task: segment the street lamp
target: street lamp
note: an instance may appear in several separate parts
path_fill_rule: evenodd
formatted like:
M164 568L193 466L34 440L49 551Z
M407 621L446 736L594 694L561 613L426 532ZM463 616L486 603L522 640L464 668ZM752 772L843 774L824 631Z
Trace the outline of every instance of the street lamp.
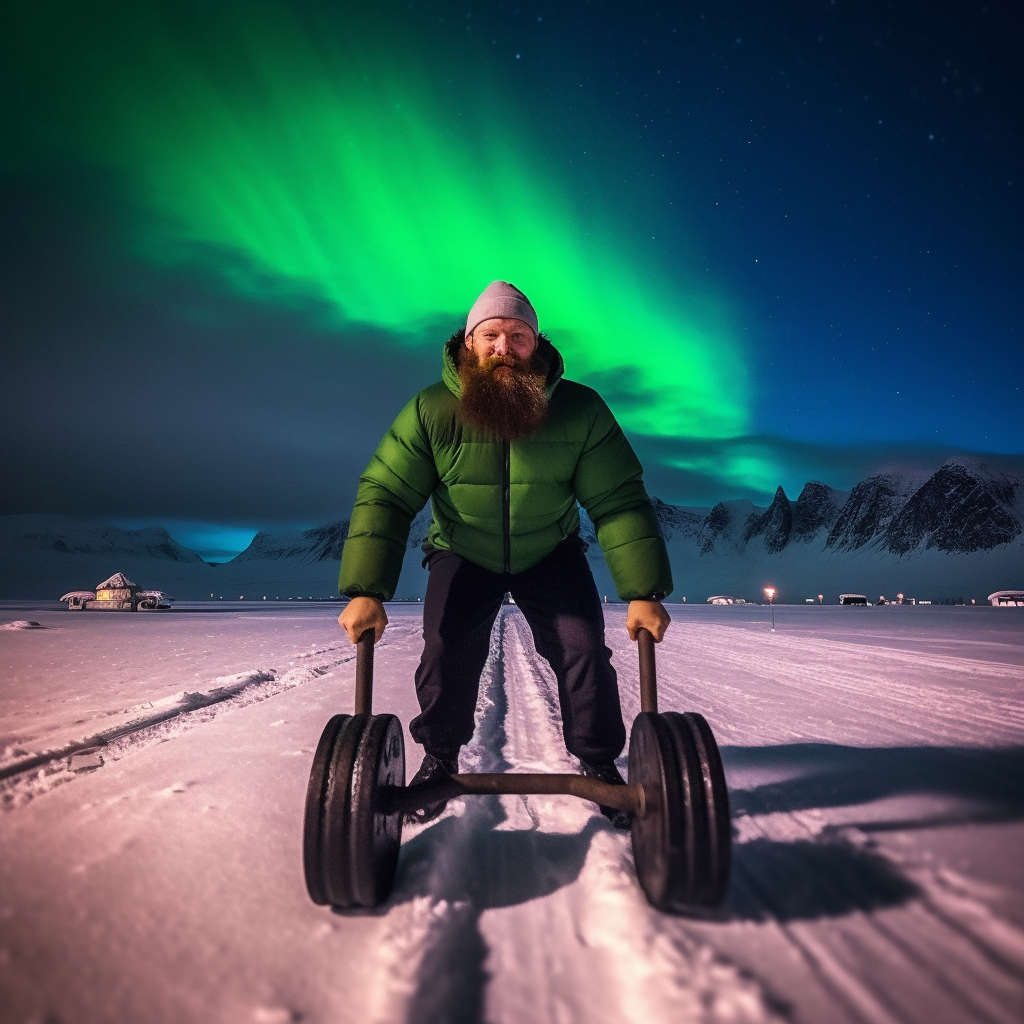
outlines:
M777 592L775 588L768 586L765 587L763 592L771 607L772 611L772 624L771 631L776 632L775 624L774 607L774 598Z

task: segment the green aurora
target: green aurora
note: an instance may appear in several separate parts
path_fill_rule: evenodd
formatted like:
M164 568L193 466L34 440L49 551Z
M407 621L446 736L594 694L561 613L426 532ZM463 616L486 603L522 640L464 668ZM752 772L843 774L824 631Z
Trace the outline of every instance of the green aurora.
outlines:
M748 387L743 355L723 297L686 292L683 258L674 270L616 221L615 202L594 203L569 169L550 156L510 86L483 61L467 62L465 52L446 55L353 17L329 23L265 3L168 10L153 5L22 3L13 6L19 48L11 82L22 117L13 135L21 165L73 159L114 171L152 217L135 229L136 254L155 264L197 263L254 302L281 304L312 295L330 307L339 344L346 344L346 323L368 323L391 331L400 344L437 345L437 323L456 322L484 285L495 277L513 281L532 297L546 329L563 351L572 377L597 384L630 432L661 437L731 438L748 428ZM746 486L770 487L778 472L763 459L737 456L730 465L688 466ZM464 87L450 85L455 69L465 77Z

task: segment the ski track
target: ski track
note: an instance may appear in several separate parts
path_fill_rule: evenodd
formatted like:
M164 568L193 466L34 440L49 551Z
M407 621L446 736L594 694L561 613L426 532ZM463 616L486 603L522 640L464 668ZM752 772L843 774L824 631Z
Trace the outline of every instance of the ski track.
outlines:
M59 747L35 752L15 751L0 759L0 770L11 773L0 781L0 807L9 811L56 787L74 780L80 774L101 768L107 760L116 761L137 749L178 736L221 715L268 699L319 678L356 657L354 646L345 639L291 656L306 663L281 673L272 668L251 668L214 678L208 686L138 703L129 708L107 712L104 717L122 719L117 725L63 742ZM378 647L401 645L418 632L417 626L399 621L391 626Z

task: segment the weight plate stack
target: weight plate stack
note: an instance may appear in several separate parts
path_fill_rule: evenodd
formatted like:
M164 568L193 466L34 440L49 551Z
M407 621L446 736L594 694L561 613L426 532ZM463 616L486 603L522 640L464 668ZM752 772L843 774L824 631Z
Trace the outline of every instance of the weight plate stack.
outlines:
M341 908L375 906L387 898L393 882L401 839L402 814L388 810L385 787L405 786L404 744L400 722L394 715L361 715L336 715L326 725L316 752L308 784L304 836L304 863L307 889L313 902Z
M629 745L629 782L644 787L644 812L635 816L632 828L632 842L638 879L650 903L660 910L683 910L689 907L714 905L721 901L728 875L729 837L728 803L720 757L709 727L700 715L690 714L642 712L634 722Z
M370 718L361 738L357 762L358 767L351 790L349 845L349 889L353 906L376 907L390 895L397 866L404 813L389 809L388 790L405 785L404 739L400 721L395 715L381 714Z
M679 716L689 730L698 754L705 797L707 842L707 871L703 890L698 896L698 902L704 906L718 906L724 898L729 878L731 858L731 823L727 788L723 764L716 740L709 725L701 714L694 712L687 712Z
M338 735L353 716L340 714L332 717L325 726L317 746L308 782L305 809L303 841L303 855L305 882L311 899L318 905L325 905L330 902L324 874L324 811L327 786L333 763L334 748Z

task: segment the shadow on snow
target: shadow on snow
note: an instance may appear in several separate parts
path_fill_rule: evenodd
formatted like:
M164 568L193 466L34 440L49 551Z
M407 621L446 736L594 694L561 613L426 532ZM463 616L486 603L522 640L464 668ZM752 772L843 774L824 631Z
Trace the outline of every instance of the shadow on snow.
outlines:
M730 803L733 814L758 814L866 804L886 798L927 795L956 801L956 806L947 811L924 813L899 822L886 817L878 821L857 822L855 826L867 830L922 828L971 822L1018 819L1024 815L1024 746L995 749L932 747L860 748L825 744L794 744L772 747L731 747L721 750L730 784Z
M722 750L729 782L732 817L867 805L880 800L917 796L932 797L923 808L896 817L864 809L864 815L827 828L814 838L787 842L761 838L733 846L733 880L725 907L712 916L719 919L788 920L834 917L899 905L915 897L919 891L892 860L872 851L873 842L854 843L844 828L868 833L1015 820L1024 817L1024 748L984 749L921 747L891 748L857 748L825 744L797 744L772 747L730 747Z
M796 744L776 747L729 747L722 751L731 783L730 798L733 816L861 805L892 797L922 795L937 797L918 815L849 821L843 824L866 832L1019 819L1024 816L1024 747L995 750L956 748L855 748L823 744ZM404 844L395 891L398 902L425 894L470 908L462 929L464 950L480 944L478 917L483 911L527 903L573 883L581 872L593 836L607 825L596 814L582 831L571 835L497 829L506 818L497 798L467 799L465 814L445 818ZM733 882L723 909L699 916L720 920L808 920L897 906L914 898L918 889L890 859L850 840L840 829L826 828L819 837L789 841L758 839L733 846Z

